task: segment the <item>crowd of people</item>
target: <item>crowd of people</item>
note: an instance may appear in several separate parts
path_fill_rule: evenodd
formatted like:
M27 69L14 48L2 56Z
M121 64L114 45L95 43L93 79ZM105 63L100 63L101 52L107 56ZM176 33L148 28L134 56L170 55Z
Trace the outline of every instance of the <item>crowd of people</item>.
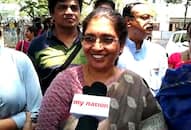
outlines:
M20 129L25 130L75 130L79 120L76 116L70 113L71 104L75 94L83 94L83 87L90 87L96 82L100 82L106 85L107 90L106 97L111 98L109 117L98 122L97 130L145 130L149 129L158 130L175 130L177 122L167 116L166 110L163 99L164 90L173 84L182 85L181 79L172 80L172 72L180 72L180 75L189 75L190 71L180 71L181 68L189 68L191 47L187 51L182 53L176 53L167 58L165 48L146 39L152 34L153 28L153 20L154 14L153 10L148 3L135 2L125 5L121 14L115 10L115 2L112 0L95 0L93 10L85 17L80 26L80 18L83 4L83 0L48 0L48 7L51 17L44 21L42 29L40 19L34 19L32 25L27 25L25 31L25 38L17 43L15 50L3 46L3 42L0 38L0 58L1 62L0 67L0 130L16 130ZM183 126L179 126L177 130L186 130L191 127L190 122L181 122ZM191 21L187 26L188 40L191 46ZM182 58L183 53L187 53L187 60ZM177 63L172 60L178 58ZM175 67L171 67L172 61ZM181 109L175 109L180 113ZM188 77L184 80L189 81ZM191 117L186 119L190 121ZM188 108L191 108L191 104Z

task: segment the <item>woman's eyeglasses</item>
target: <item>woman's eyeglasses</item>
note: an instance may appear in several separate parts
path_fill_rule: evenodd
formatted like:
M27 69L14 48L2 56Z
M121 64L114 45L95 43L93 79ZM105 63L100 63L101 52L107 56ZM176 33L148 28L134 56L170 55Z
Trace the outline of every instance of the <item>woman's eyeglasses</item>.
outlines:
M94 35L84 35L83 37L83 41L87 42L85 43L93 44L97 42L97 38L98 39L100 40L98 42L103 44L104 45L112 44L113 43L118 41L119 40L113 37L114 36L106 35L102 35L98 37Z

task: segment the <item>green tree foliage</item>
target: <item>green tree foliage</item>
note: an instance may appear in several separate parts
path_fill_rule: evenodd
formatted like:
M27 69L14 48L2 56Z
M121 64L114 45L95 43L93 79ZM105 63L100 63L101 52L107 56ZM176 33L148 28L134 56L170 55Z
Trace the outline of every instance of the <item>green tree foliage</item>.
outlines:
M40 0L36 1L26 0L23 5L23 7L22 5L20 11L23 12L28 13L26 14L32 18L39 16L38 17L44 16L49 14L48 13L47 0Z
M21 0L2 0L1 3L17 3Z
M48 15L48 9L47 2L48 4L47 0L1 0L0 4L1 3L15 3L19 4L21 8L20 11L21 15L26 15L31 17L31 18L44 16Z

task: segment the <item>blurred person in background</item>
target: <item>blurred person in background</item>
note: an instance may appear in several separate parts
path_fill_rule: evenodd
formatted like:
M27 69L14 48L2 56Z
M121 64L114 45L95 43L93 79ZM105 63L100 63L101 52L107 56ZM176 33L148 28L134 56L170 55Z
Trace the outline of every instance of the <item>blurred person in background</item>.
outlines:
M41 18L37 17L35 17L32 21L33 27L34 25L35 30L37 30L37 36L41 35L43 30L42 25Z
M42 33L49 31L52 27L53 26L52 19L53 18L49 17L47 19L46 17L42 23L43 25L43 29Z
M177 68L184 64L190 64L191 62L191 22L189 22L187 26L187 32L189 45L189 49L181 53L175 53L171 54L169 58L168 59L169 68Z
M81 50L81 34L80 30L78 26L79 25L80 15L82 7L82 0L48 0L48 6L53 22L53 26L50 30L38 37L33 40L30 46L28 51L28 55L31 59L35 67L40 79L41 87L43 94L44 94L50 83L59 71L60 71L71 65L76 65L80 64L85 63L86 60L84 55L82 51Z
M24 125L26 118L25 112L27 111L31 113L31 118L34 122L37 119L41 101L42 99L42 95L39 81L38 76L31 61L28 57L28 56L23 53L20 52L13 49L4 47L2 40L0 40L0 94L0 130L16 130L21 129ZM1 37L0 39L2 39L2 35Z
M28 51L28 49L32 40L33 40L33 38L37 36L37 31L34 26L27 25L25 31L24 36L25 34L25 39L21 40L16 44L16 48L15 49L19 51L21 51L25 53L29 52Z
M114 10L115 10L115 2L112 0L96 0L94 3L94 9L98 8L98 7L111 9Z
M131 70L139 75L144 78L150 89L154 96L157 93L160 88L162 79L164 77L166 70L168 67L168 65L166 53L164 48L158 44L152 43L148 40L146 38L152 33L153 29L153 17L154 13L152 8L146 3L137 2L133 3L130 3L126 5L123 9L123 17L125 18L127 30L128 30L128 33L125 45L122 53L119 57L117 64L118 67L127 69Z

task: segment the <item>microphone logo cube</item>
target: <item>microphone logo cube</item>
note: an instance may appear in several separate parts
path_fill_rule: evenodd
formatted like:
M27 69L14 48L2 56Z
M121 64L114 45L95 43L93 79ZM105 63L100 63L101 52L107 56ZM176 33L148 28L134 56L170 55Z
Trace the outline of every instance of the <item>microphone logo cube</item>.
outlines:
M108 118L109 114L110 102L111 99L109 97L99 96L80 94L75 94L73 98L72 104L71 106L70 113L74 115L74 116L78 118L86 115L95 117L99 120L102 120Z

